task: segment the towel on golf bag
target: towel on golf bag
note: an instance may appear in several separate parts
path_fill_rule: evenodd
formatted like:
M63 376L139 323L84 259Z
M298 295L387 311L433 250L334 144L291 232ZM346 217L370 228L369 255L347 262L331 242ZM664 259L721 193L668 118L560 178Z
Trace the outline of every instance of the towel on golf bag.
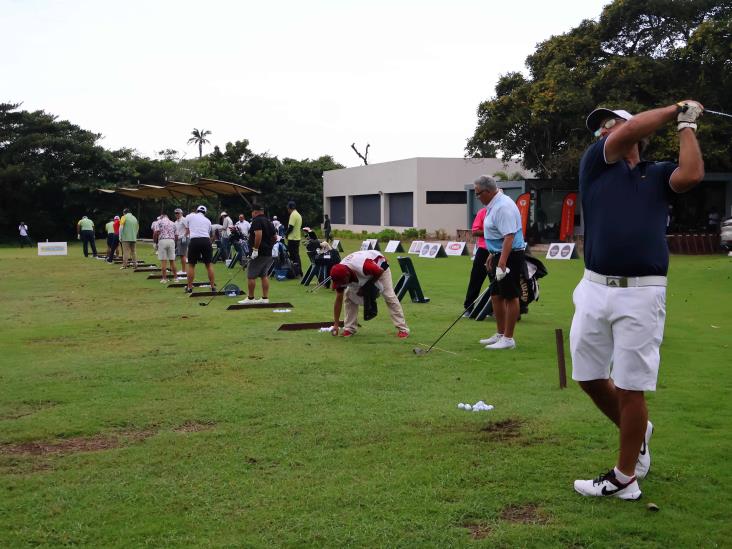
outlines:
M377 288L375 279L371 279L362 286L359 290L360 295L363 297L364 313L364 320L368 321L376 317L378 313L377 303L376 300L380 293L379 289Z

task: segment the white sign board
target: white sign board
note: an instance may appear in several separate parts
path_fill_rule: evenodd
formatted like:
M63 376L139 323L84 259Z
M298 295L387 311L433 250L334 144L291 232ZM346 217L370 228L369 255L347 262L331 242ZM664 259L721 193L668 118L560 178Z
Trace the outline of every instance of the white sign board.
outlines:
M384 250L386 254L387 253L403 252L403 248L401 246L401 242L398 240L390 240Z
M419 257L424 258L446 257L445 251L440 243L436 242L424 242L420 252Z
M450 241L446 244L445 251L448 256L458 256L467 255L466 244L465 242Z
M411 254L420 254L424 241L413 241L410 246L408 253Z
M65 256L68 254L67 249L67 242L40 242L37 244L38 252L38 256Z
M339 239L334 239L331 244L331 248L336 250L339 251L344 251L340 241Z
M360 247L360 251L366 251L370 249L371 249L370 241L368 240L364 240L361 245Z
M551 243L547 251L546 259L552 259L567 260L572 258L574 251L575 243Z

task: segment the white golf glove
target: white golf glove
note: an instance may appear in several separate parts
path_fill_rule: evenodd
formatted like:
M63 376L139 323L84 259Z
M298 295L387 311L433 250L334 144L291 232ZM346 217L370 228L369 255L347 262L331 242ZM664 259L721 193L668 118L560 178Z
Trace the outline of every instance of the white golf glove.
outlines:
M496 281L500 281L505 278L508 273L510 272L510 268L506 267L505 271L499 267L497 267L496 272Z
M251 259L255 259L257 258L259 254L258 249L253 249L251 255Z
M80 234L77 234L77 240L80 240Z
M690 128L695 131L697 130L696 120L703 114L703 107L699 102L689 100L676 103L680 113L677 116L677 123L678 121L677 130L679 131L685 128Z

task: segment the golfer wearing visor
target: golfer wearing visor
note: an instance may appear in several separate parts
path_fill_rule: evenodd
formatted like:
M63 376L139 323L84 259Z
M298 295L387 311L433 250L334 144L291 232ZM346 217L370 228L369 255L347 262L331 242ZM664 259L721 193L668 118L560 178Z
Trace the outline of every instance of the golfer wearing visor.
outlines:
M587 117L586 125L599 139L587 148L580 162L579 187L585 223L584 246L585 274L573 293L575 309L570 335L573 377L601 411L620 429L620 451L615 466L593 480L575 480L574 489L583 496L609 496L633 501L642 495L638 482L648 474L651 462L649 446L654 425L649 421L644 392L655 390L660 359L659 347L662 342L665 318L666 280L669 258L665 235L669 194L689 191L704 178L703 160L696 136L697 120L704 110L700 103L688 100L677 104L632 115L624 110L596 109ZM676 123L679 139L679 164L641 160L642 149L651 135L671 122Z

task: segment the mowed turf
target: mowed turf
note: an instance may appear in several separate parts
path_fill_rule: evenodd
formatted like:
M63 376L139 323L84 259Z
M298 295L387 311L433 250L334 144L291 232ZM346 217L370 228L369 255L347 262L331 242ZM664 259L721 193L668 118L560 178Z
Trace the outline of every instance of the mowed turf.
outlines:
M584 499L571 489L574 478L591 478L613 466L618 439L613 427L571 381L566 391L558 388L554 329L570 330L573 289L582 272L582 261L546 262L550 274L541 281L541 298L518 325L516 351L487 352L476 341L493 333L494 324L462 319L429 356L415 356L413 347L432 343L460 313L470 266L469 258L413 259L429 304L403 303L412 337L399 341L382 302L379 315L349 340L316 331L277 332L280 323L328 321L332 315L332 291L309 293L296 281L272 282L271 300L292 302L292 313L224 310L235 299L218 297L208 307L152 279L82 256L75 244L67 257L36 257L34 250L0 249L0 547L79 545L98 547L252 546L721 547L731 543L732 380L732 260L725 257L672 257L659 390L648 399L656 431L651 444L653 463L639 502ZM481 400L496 406L492 412L458 411L457 403ZM235 272L216 266L219 287ZM660 512L646 510L649 501L658 504ZM400 272L393 258L395 283Z

